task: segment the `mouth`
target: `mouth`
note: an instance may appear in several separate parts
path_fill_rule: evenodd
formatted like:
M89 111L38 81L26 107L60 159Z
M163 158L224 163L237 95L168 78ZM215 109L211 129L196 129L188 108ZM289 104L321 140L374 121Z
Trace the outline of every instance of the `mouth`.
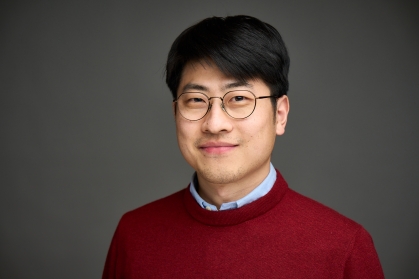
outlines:
M237 147L239 145L223 142L208 142L198 146L199 149L208 154L224 154L231 151Z

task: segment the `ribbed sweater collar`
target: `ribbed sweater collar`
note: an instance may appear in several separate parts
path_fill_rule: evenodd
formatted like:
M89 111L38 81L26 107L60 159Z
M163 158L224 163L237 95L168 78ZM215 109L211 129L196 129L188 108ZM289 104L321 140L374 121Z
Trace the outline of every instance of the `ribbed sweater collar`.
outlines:
M225 226L236 225L260 216L264 214L277 205L281 200L288 188L288 185L278 170L276 170L277 174L277 178L273 187L266 195L251 203L237 209L218 211L210 211L200 207L187 188L184 192L184 202L186 209L193 218L202 223L213 226Z

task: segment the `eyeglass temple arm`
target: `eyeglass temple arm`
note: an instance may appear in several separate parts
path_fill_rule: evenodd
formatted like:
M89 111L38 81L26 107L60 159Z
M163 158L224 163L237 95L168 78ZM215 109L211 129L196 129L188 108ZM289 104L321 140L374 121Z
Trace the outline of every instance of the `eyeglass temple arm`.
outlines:
M282 96L259 96L261 97L256 97L256 99L260 99L271 98L279 98Z

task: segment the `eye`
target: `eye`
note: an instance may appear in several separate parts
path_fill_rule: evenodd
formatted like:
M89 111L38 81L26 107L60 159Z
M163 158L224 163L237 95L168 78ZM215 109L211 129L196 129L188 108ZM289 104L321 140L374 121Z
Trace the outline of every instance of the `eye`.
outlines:
M181 96L180 101L180 105L183 107L193 109L197 109L206 108L208 103L207 99L204 94L198 93L185 93Z
M205 102L202 98L200 98L194 97L196 98L192 98L188 99L188 102L196 103Z
M230 109L238 109L238 108L242 109L244 108L253 106L255 102L254 97L254 95L249 91L241 90L243 91L241 91L237 90L239 91L234 91L228 92L225 96L225 100L224 105L228 107Z
M238 102L243 101L247 98L246 97L242 96L235 96L230 100L233 102Z

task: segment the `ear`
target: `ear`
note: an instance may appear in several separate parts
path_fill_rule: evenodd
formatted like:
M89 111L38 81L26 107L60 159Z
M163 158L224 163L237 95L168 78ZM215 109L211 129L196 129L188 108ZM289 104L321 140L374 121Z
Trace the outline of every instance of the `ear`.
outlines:
M285 128L290 107L289 105L289 101L288 97L285 95L277 99L276 114L276 134L279 135L283 135L285 131Z
M172 102L172 111L174 118L176 115L176 102Z

